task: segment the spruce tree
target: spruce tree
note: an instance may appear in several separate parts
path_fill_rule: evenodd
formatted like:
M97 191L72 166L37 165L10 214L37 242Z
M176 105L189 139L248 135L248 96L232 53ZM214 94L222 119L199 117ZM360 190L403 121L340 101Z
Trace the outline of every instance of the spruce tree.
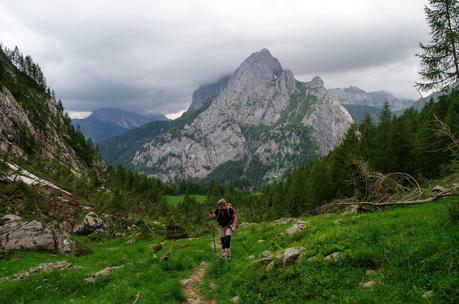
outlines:
M416 84L421 90L426 91L433 89L439 90L444 89L456 82L459 82L459 2L456 0L429 0L430 6L425 6L425 12L427 21L431 30L432 41L428 44L420 44L422 52L416 55L420 58L421 68L420 74L423 82Z

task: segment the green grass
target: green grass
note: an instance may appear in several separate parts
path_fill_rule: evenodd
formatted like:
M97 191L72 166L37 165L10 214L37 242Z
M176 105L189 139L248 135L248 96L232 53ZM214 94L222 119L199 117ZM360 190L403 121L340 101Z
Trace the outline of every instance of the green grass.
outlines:
M457 220L457 208L449 207L455 199L440 201L432 204L393 209L388 211L356 215L323 215L304 219L307 224L303 232L290 236L282 234L289 225L272 226L268 224L260 224L237 232L234 239L233 253L235 258L228 263L215 262L210 264L210 270L202 289L207 296L217 296L218 303L230 303L229 299L239 294L242 303L459 303L459 224ZM245 258L247 254L238 242L238 238L248 246L258 258L263 250L270 250L274 255L282 252L285 248L302 246L307 250L297 263L288 268L283 267L281 261L276 261L275 268L269 271ZM336 251L341 252L341 259L334 263L323 260L325 256ZM361 288L360 283L372 279L382 283L371 288ZM428 290L433 290L433 297L428 300L421 296ZM377 272L372 276L367 276L366 271L371 269ZM211 280L216 284L218 293L211 289ZM258 243L259 238L267 241ZM342 221L338 224L334 223L338 219ZM315 257L311 262L307 259L311 257ZM456 218L455 223L449 218Z
M185 195L165 195L164 197L169 205L176 205L182 202L183 202ZM190 197L195 199L198 203L202 203L206 201L207 197L208 196L203 195L191 194Z
M38 274L21 281L1 281L0 286L0 303L133 303L136 293L141 294L138 303L179 303L184 300L179 281L189 276L192 269L204 260L209 261L208 274L198 288L205 297L218 299L218 303L230 303L230 298L237 295L241 297L241 303L459 303L459 220L456 198L450 198L430 204L396 208L387 211L354 215L333 214L302 218L306 223L304 231L291 236L282 233L292 224L273 226L266 222L236 231L233 241L233 260L225 261L215 257L210 247L211 235L189 240L168 241L155 258L150 252L150 246L158 241L151 239L139 239L133 244L126 243L129 237L97 243L84 238L79 239L90 248L91 254L79 257L63 257L41 252L15 252L0 260L0 278L23 271L39 263L66 260L79 268ZM270 271L246 258L250 254L241 246L241 240L257 258L263 250L269 250L275 255L281 253L285 248L303 246L305 251L298 261L288 268L284 268L280 260L276 260L275 268ZM86 276L105 267L124 265L110 276L92 284L83 282ZM161 262L157 257L162 256L173 245L177 247L168 262ZM324 257L336 251L341 252L341 258L335 262L324 261ZM379 285L369 288L361 288L360 283L369 279L380 281ZM433 297L427 300L421 296L428 290L433 290ZM365 274L368 269L375 270L374 276Z
M175 250L167 262L161 262L150 253L150 246L156 241L148 239L139 240L133 244L127 244L128 237L101 243L89 243L92 254L80 257L63 257L37 252L17 252L10 255L0 261L0 277L23 271L40 263L66 260L78 267L73 270L56 271L35 275L21 281L4 281L0 283L0 303L4 304L11 303L132 303L137 293L141 294L139 303L179 303L185 299L181 292L180 280L189 276L189 272L203 260L209 260L212 256L210 250L202 250L210 243L210 238L190 241L186 240L166 243L163 248L157 255L157 258L165 254L173 244L182 248ZM94 284L84 282L84 278L93 272L101 270L105 267L123 265L125 267L115 270L109 277L99 280Z

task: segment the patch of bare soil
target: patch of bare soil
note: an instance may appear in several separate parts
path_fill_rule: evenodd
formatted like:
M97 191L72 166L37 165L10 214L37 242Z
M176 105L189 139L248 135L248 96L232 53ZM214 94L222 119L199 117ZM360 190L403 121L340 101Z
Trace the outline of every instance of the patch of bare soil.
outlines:
M208 264L204 261L198 267L194 269L190 277L181 281L183 288L182 290L187 298L187 300L181 304L215 304L218 303L214 300L202 300L195 286L200 282L201 282L205 275Z

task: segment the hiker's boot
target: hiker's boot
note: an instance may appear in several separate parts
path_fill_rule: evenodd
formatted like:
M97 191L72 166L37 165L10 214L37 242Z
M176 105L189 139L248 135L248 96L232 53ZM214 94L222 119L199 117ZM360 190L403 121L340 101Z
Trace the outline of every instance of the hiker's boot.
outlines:
M227 250L228 249L224 248L222 250L222 258L226 258L227 256Z
M231 257L231 252L230 248L227 248L226 251L226 259L228 259L228 261Z

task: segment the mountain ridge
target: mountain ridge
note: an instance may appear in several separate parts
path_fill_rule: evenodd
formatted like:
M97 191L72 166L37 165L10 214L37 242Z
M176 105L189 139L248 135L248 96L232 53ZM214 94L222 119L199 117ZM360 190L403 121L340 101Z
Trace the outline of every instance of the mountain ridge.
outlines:
M156 135L137 141L138 148L127 147L130 152L126 155L122 148L118 148L124 138L135 136L131 132L103 143L100 149L107 161L113 164L121 164L144 174L157 176L165 180L188 178L206 178L210 173L219 168L224 172L236 171L241 172L241 176L254 180L270 180L281 175L294 166L310 161L328 152L342 137L352 122L351 116L325 88L322 80L317 76L309 84L297 81L290 70L283 69L278 59L272 56L268 49L263 49L250 55L231 75L226 86L216 85L210 93L217 96L212 100L207 100L199 110L185 113L185 118L167 125L150 123L146 128L151 128Z
M399 111L408 108L414 104L415 100L400 98L397 97L392 93L385 90L372 91L368 92L358 87L354 86L350 86L345 88L334 88L329 90L331 94L337 98L341 103L345 105L364 106L369 106L378 108L382 108L385 101L387 101L391 107L392 111Z
M72 119L72 125L80 129L86 138L90 138L95 143L99 143L112 137L120 135L132 129L153 121L160 121L169 120L166 116L160 113L151 113L144 115L116 108L104 107L96 110L87 117L82 119Z

